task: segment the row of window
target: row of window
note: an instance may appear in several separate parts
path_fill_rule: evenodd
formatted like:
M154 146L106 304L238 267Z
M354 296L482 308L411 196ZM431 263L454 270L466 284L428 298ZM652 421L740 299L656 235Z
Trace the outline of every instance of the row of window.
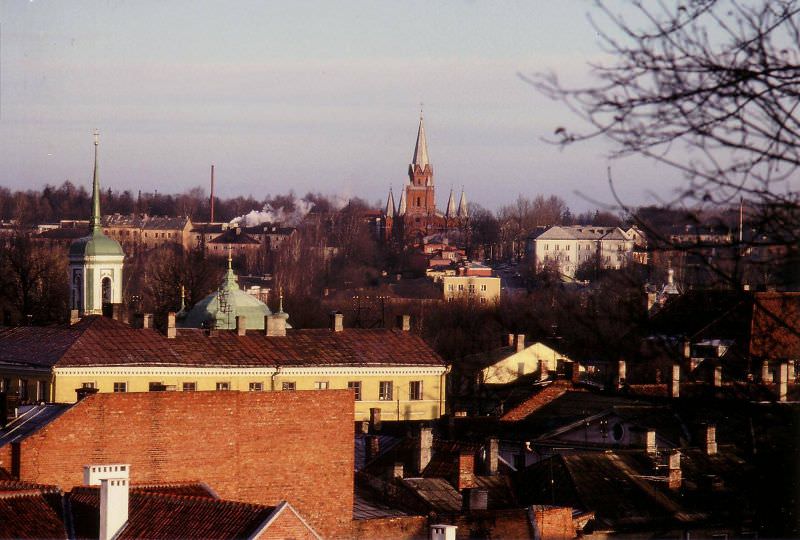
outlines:
M394 381L380 381L378 399L382 401L392 401L394 397ZM423 381L410 381L408 389L408 400L423 400ZM355 401L362 401L362 381L349 381L346 387L354 392ZM160 382L149 382L149 391L159 391L178 390L174 385L165 385ZM127 382L113 382L113 392L127 392ZM296 391L296 382L290 381L284 381L281 387L281 391ZM182 391L187 392L196 391L197 387L195 382L182 382ZM263 391L264 387L262 382L249 382L248 391ZM315 381L314 390L326 390L330 388L329 381ZM230 390L230 382L216 382L215 388L219 391L225 391ZM94 388L95 384L91 382L85 382L81 384L85 388Z
M476 288L475 289L475 284L468 284L468 288L469 292L475 292ZM455 291L455 284L448 284L448 291ZM487 285L483 283L480 287L480 291L487 291ZM458 284L457 289L459 291L464 291L464 284Z

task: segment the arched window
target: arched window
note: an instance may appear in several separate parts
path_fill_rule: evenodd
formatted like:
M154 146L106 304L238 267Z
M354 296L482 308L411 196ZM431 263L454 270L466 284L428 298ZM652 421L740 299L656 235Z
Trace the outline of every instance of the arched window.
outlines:
M108 304L112 303L112 283L110 277L104 277L101 282L102 292L102 304Z

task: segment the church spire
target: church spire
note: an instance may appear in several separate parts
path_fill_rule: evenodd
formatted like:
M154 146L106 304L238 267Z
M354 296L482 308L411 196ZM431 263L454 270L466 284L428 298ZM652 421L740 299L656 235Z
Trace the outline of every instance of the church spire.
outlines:
M458 210L458 214L457 214L459 218L464 218L468 217L468 209L467 202L464 190L462 188L460 199Z
M385 216L393 218L395 213L395 206L392 189L390 188L389 193L385 210Z
M446 209L446 214L444 215L448 218L452 218L456 217L456 207L454 195L452 188L451 188Z
M407 209L406 194L406 190L401 191L401 195L397 211L398 216L402 216L405 215Z
M420 118L417 139L411 165L418 165L420 169L424 169L426 165L429 165L428 151L424 128L422 112L420 114Z
M92 211L90 225L93 233L100 232L102 228L101 220L100 199L99 171L98 166L98 156L99 134L99 130L95 129L94 134L94 145L95 149L94 160L93 185L92 200Z

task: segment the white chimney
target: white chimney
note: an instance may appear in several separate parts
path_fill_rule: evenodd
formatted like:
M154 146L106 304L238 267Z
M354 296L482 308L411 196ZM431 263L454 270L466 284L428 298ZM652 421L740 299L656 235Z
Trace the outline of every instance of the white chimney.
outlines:
M169 312L167 316L167 320L166 337L169 339L174 339L176 336L176 314L173 312Z
M441 524L430 525L430 540L455 540L456 536L457 526L453 525Z
M342 313L338 312L332 312L330 315L330 329L334 332L339 332L343 331L343 323L344 317Z
M417 452L417 462L416 464L417 472L421 475L423 471L431 461L433 441L432 429L428 427L420 427L420 435Z
M100 531L99 540L109 540L115 536L128 521L129 489L129 478L130 464L110 464L108 465L90 465L84 466L84 484L92 486L100 485Z
M682 482L682 474L680 460L681 462L681 453L675 449L669 456L668 461L668 488L674 490L680 489Z
M764 384L772 383L772 375L770 369L769 361L763 360L761 368L761 382Z
M722 386L722 366L715 366L713 373L713 386L718 388Z
M788 364L785 362L781 362L778 367L778 400L784 403L787 399L788 389Z
M705 449L707 455L712 455L716 454L718 449L716 439L716 426L712 424L707 424L705 431Z
M246 336L247 323L246 316L242 315L237 315L235 319L237 336Z
M265 315L264 320L265 334L268 336L273 336L281 337L286 336L286 320L282 314L273 314L269 315Z
M615 382L616 389L620 390L625 383L626 377L626 361L622 359L618 361L617 374L617 378Z
M673 364L670 382L669 393L669 397L674 398L678 398L680 395L680 365L676 363L677 364Z
M648 430L645 434L645 442L646 452L651 455L657 453L656 431L652 430Z

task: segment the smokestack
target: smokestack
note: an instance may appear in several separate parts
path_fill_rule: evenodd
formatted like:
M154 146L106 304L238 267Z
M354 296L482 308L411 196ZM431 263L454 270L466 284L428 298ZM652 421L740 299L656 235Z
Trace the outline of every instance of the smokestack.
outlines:
M676 363L677 364L673 364L671 373L669 393L669 397L674 398L678 398L680 395L680 365Z
M681 453L675 449L669 456L668 485L669 489L675 490L680 489L682 482L682 475L680 461Z
M215 175L215 167L213 163L211 165L211 177L210 200L210 222L214 222L214 207Z
M286 321L284 317L279 314L271 314L264 317L265 334L268 336L272 336L281 337L286 336Z
M410 315L405 314L397 316L397 325L402 331L406 332L410 331L411 327L410 322Z
M433 439L431 427L421 427L420 430L417 452L417 459L416 461L417 471L420 476L430 462L432 453L432 445Z
M781 362L778 367L778 401L783 402L787 401L788 387L788 364L785 362Z
M492 476L496 475L498 472L499 450L499 441L495 438L491 438L486 441L485 456L485 471L487 475Z
M84 484L92 486L100 485L100 540L108 540L115 537L128 520L129 494L129 464L113 464L109 465L90 465L84 466Z
M615 383L616 389L619 390L624 386L626 378L626 362L623 358L618 361L617 372L617 377Z
M343 331L343 313L336 311L335 312L331 312L330 317L330 329L335 332L339 332Z
M516 352L521 352L525 347L525 334L518 334L516 337Z
M169 339L174 339L176 336L176 316L175 312L169 312L167 315L167 320L166 337Z
M716 426L712 424L705 425L705 451L707 455L713 455L717 453L716 430Z
M246 336L246 327L247 325L246 316L241 315L237 315L235 319L236 323L236 328L237 336Z

